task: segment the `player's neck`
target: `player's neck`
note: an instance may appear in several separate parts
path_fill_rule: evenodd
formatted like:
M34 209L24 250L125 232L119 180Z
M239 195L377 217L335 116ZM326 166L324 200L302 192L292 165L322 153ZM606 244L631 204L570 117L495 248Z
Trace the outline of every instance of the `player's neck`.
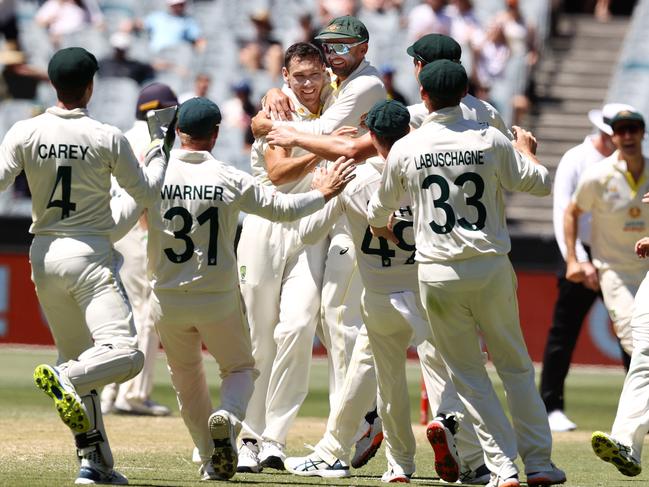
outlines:
M87 108L87 103L80 102L70 103L66 103L59 100L58 99L56 106L63 109L68 110L73 110L79 108L83 109Z
M633 177L635 181L638 181L642 175L644 168L645 163L643 155L641 154L635 156L629 156L625 157L621 155L621 158L626 162L627 170Z

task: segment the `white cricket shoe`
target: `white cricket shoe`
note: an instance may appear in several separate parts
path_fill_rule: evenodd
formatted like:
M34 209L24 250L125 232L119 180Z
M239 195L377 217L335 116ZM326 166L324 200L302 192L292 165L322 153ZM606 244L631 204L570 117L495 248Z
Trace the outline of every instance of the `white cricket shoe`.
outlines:
M393 467L391 467L381 476L381 481L387 483L410 483L411 474L406 474L401 472L395 471Z
M75 484L82 485L104 484L117 485L128 485L128 479L117 471L104 465L99 462L99 457L96 450L84 456L81 460L81 464L77 479L75 480Z
M541 486L546 486L558 484L562 484L566 482L566 476L565 472L558 468L553 463L550 470L531 473L526 473L528 487Z
M53 367L45 364L41 364L35 368L33 376L36 386L54 400L54 404L61 419L66 425L76 433L82 433L87 432L90 428L90 422L87 410L76 390L65 373L57 367Z
M287 471L300 476L316 476L326 478L341 478L350 477L349 466L338 459L331 465L314 452L307 456L303 457L289 457L284 460L284 465Z
M548 420L551 431L558 432L565 432L575 430L578 426L568 418L563 411L558 409L551 411L548 415Z
M271 440L263 440L258 457L261 467L266 468L271 468L279 470L285 470L284 463L286 456L284 452L284 445Z
M602 460L613 464L623 475L632 477L640 474L642 470L640 462L633 457L631 453L631 448L620 443L611 436L599 431L592 433L591 444L594 452Z
M426 431L427 438L434 451L435 462L434 466L437 473L442 480L453 483L458 480L460 473L460 461L455 442L454 434L457 430L457 422L454 416L451 415L447 416L439 416L432 420L428 425Z
M369 426L369 427L365 435L364 435L356 442L354 455L351 462L352 467L356 469L360 468L368 463L370 459L374 457L379 449L384 438L381 419L377 416Z
M262 471L262 468L259 462L259 449L257 440L248 438L243 438L242 443L239 448L238 457L238 462L237 471L245 473L258 473Z
M224 410L218 410L209 417L208 424L214 447L210 461L215 477L220 480L227 480L233 477L237 470L237 463L238 459L236 447L236 434L234 425L230 417L230 413Z
M488 484L491 478L491 473L487 466L484 464L473 470L468 470L460 473L457 483L463 484L474 485L484 485Z
M138 399L125 400L118 397L113 406L114 413L121 414L147 416L156 416L160 417L165 416L169 416L171 413L171 409L150 399L142 401Z

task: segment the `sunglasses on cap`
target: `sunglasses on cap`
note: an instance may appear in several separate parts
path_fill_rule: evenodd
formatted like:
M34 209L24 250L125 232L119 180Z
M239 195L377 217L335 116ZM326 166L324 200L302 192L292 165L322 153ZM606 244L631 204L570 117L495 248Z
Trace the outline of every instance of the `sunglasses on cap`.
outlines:
M638 133L643 130L644 130L644 126L642 124L634 123L629 123L625 124L616 124L613 128L613 133L617 135L623 135L629 133L633 135Z
M368 41L363 40L358 42L349 44L343 43L322 43L322 47L325 54L329 54L344 55L348 54L352 48L367 42Z

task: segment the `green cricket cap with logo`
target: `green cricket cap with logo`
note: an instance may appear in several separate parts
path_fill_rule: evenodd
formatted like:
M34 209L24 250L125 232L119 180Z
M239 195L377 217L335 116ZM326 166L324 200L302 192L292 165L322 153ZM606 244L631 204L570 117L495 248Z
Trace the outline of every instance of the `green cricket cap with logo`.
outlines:
M410 114L406 106L399 102L394 100L382 100L373 105L369 111L365 119L365 123L369 130L380 136L398 136L403 135L409 131Z
M369 41L369 34L367 28L360 20L355 17L347 15L347 16L338 17L331 20L315 37L316 40L324 42L337 39L355 39L359 41Z
M98 69L98 63L96 57L91 53L80 47L70 47L59 50L55 53L50 60L48 66L48 75L52 83L56 87L69 88L86 86L93 78Z
M188 100L181 104L178 113L178 117L177 126L180 131L194 137L206 137L212 134L215 127L220 124L222 116L217 105L209 99L201 97L196 97Z
M468 78L465 70L463 66L455 62L446 59L442 59L430 63L424 66L419 74L419 81L422 87L430 96L437 97L444 97L459 94L466 89L468 82Z
M428 34L419 39L406 50L408 54L423 63L429 63L440 59L444 59L459 62L462 52L461 46L452 38L448 36L440 34Z
M644 126L645 122L643 117L641 113L633 109L625 109L616 113L613 117L609 119L604 119L612 128L617 122L627 121L638 122Z

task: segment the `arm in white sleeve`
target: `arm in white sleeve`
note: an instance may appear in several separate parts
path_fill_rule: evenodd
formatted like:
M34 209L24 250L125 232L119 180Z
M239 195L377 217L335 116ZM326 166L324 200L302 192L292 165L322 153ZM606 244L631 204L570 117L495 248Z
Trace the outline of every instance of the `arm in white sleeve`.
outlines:
M566 247L564 231L564 217L565 211L571 201L579 179L577 161L571 157L571 150L564 155L559 163L555 176L553 192L553 222L555 238L561 253L565 261L567 252ZM589 262L588 255L581 241L577 238L576 245L576 253L578 262Z
M23 168L23 163L20 132L16 124L7 133L0 147L0 191L6 190L14 181Z
M317 243L328 235L334 224L344 212L341 196L340 195L328 201L324 208L300 220L299 229L299 235L304 244L311 245Z
M324 195L319 190L313 190L306 193L294 194L286 194L276 191L274 187L261 185L255 181L253 177L245 173L241 173L241 210L247 213L252 213L272 221L293 221L308 215L324 207L325 203Z
M526 192L536 196L548 196L551 192L551 183L547 169L541 165L532 161L527 157L522 156L506 138L501 132L497 131L494 138L494 149L499 162L500 172L500 181L503 187L510 191Z
M116 242L125 236L133 227L136 224L144 209L143 205L139 204L123 189L120 188L113 192L110 203L111 212L115 226L111 232L110 236L111 242Z
M405 191L399 163L399 157L395 152L396 143L388 157L385 167L383 171L381 184L377 191L372 195L368 204L368 223L374 227L383 227L387 226L391 214L400 207L401 200Z
M361 116L368 112L376 102L385 99L386 93L382 84L370 76L353 80L354 86L345 87L345 91L318 119L303 121L274 121L273 125L288 125L299 131L317 135L330 134L339 127L346 126L359 127Z
M142 167L135 156L129 143L123 134L117 132L113 139L113 158L112 172L120 186L126 190L138 203L146 206L152 202L158 197L164 178L167 165L167 161L160 147L156 147L150 150L146 158L148 166Z

